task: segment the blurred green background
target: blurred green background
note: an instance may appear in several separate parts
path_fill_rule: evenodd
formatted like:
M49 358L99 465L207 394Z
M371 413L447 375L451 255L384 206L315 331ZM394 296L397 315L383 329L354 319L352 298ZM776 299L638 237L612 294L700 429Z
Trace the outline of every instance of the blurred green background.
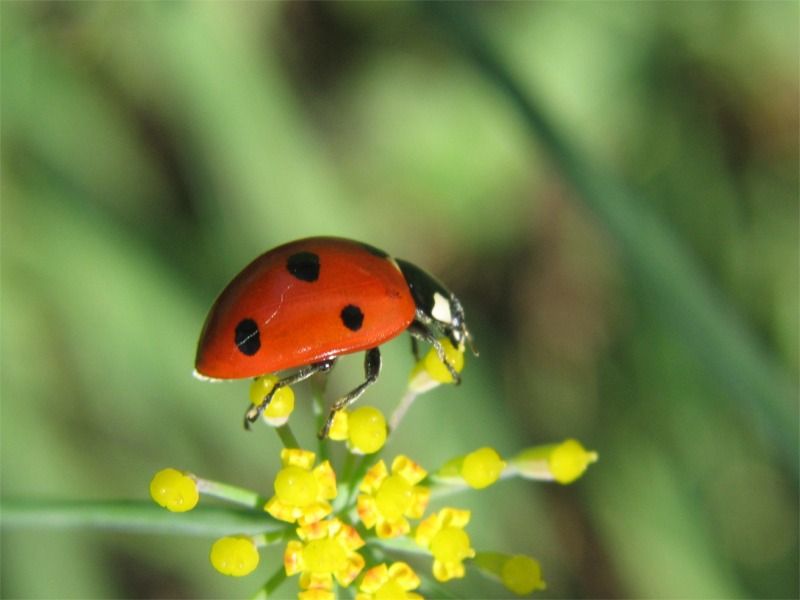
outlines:
M269 493L280 443L270 431L242 432L247 382L210 385L190 377L197 335L215 294L249 259L280 243L307 235L335 234L369 242L434 272L460 296L482 356L468 361L461 388L441 388L418 400L386 452L406 452L431 470L451 456L491 444L507 457L523 447L576 436L601 459L573 486L511 481L451 501L474 511L470 531L475 548L532 554L542 562L549 598L798 598L798 21L798 3L512 3L455 5L451 13L475 23L480 36L571 149L567 156L530 129L515 100L464 50L452 20L412 3L142 3L2 2L2 30L2 499L147 499L149 479L167 465ZM212 538L39 528L3 528L1 594L5 598L231 597L251 594L280 563L281 549L266 554L256 574L237 580L220 576L207 563ZM361 402L390 410L401 394L412 362L404 336L386 345L382 379ZM330 383L331 397L359 381L362 358L342 359ZM505 597L505 590L473 576L453 587L472 597ZM310 445L315 434L301 385L294 431ZM592 168L576 183L568 159L575 156Z

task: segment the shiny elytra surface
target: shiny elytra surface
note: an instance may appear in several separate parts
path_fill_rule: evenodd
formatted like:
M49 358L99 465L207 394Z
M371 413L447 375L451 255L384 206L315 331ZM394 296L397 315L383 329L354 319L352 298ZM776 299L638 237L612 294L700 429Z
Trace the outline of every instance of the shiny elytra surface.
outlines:
M209 313L199 339L195 369L200 376L218 379L231 379L252 377L307 365L326 359L375 347L395 337L405 330L414 319L415 305L404 277L388 255L367 245L341 238L319 237L292 242L273 249L258 257L234 278L217 298ZM259 326L260 348L249 356L236 345L235 328L245 319L251 319ZM317 280L306 281L291 273L287 265L290 257L309 252L320 259ZM345 307L357 307L364 317L356 331L344 323L341 314Z

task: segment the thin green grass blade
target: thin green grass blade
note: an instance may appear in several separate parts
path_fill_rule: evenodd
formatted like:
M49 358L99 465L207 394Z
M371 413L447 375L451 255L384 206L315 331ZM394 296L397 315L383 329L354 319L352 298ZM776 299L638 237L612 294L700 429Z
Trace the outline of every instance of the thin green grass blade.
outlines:
M677 234L625 188L623 184L600 172L561 133L533 96L520 85L484 42L461 5L446 3L424 3L424 7L453 38L468 58L515 106L531 134L547 151L577 193L616 240L639 288L642 297L654 305L664 319L694 352L710 374L726 388L731 403L744 410L797 473L800 444L798 433L798 390L796 380L756 338L754 333L715 287Z

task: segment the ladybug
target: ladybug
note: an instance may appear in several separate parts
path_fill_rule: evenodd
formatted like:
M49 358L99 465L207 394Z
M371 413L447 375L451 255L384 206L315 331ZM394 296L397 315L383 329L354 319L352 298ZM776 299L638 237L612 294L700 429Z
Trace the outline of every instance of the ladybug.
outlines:
M466 342L476 355L460 301L436 278L409 262L395 258L371 245L337 237L312 237L281 245L259 256L247 266L225 287L212 306L200 334L195 363L195 376L207 380L250 378L292 369L298 371L280 379L260 404L249 409L245 417L245 427L256 420L268 405L277 389L297 383L316 373L329 370L339 356L365 351L365 381L333 404L319 437L326 437L335 414L359 398L378 378L381 367L380 345L407 331L412 337L412 346L416 355L416 339L431 343L457 385L461 377L446 360L437 332L448 337L456 347L463 349Z

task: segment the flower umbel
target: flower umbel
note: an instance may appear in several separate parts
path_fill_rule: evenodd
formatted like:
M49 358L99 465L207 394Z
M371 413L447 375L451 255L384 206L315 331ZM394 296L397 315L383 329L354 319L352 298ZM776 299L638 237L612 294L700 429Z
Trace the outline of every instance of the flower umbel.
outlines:
M368 471L359 489L363 493L358 496L357 504L359 517L368 529L375 527L376 535L383 540L407 534L411 528L407 518L422 518L430 497L430 488L415 485L428 475L424 469L404 455L400 455L392 462L391 475L387 470L385 463L381 460Z
M264 505L264 510L276 518L288 522L297 522L301 525L315 522L330 514L333 509L327 501L334 498L337 492L335 474L329 462L325 461L312 470L315 459L315 453L298 449L284 449L281 453L281 459L284 467L277 475L274 482L275 495Z
M434 557L433 574L436 579L443 582L455 578L463 577L465 572L463 561L475 556L475 550L471 548L471 542L464 529L469 521L471 515L470 511L451 508L445 508L420 523L416 531L415 540L419 545L427 547Z
M355 529L335 519L320 521L298 528L297 533L301 541L293 540L288 543L284 556L284 564L287 576L301 573L299 585L304 590L332 591L334 578L338 584L346 587L352 583L364 567L365 559L356 551L363 546L364 542Z
M385 563L371 569L365 573L359 587L360 593L356 594L356 600L421 600L422 596L413 592L420 584L420 579L408 564L401 562L397 562L388 567Z
M337 586L348 587L358 580L358 591L348 593L357 600L422 599L417 590L424 579L433 591L448 594L434 583L464 577L466 568L479 570L517 594L526 595L545 588L539 563L529 556L475 551L465 528L472 516L469 510L447 507L423 520L413 529L410 521L422 519L432 496L438 499L471 488L476 491L513 476L569 483L577 479L598 456L574 440L527 449L506 461L489 445L446 461L431 474L402 452L389 463L379 459L390 431L381 412L371 407L337 411L328 432L330 440L346 440L349 452L344 454L323 438L319 442L320 464L316 465L317 454L303 449L286 421L294 405L294 394L287 384L275 392L263 415L283 444L282 467L273 480L274 495L268 500L260 492L166 468L154 477L149 487L154 500L175 513L192 509L203 494L237 506L236 522L246 523L246 535L233 535L216 540L210 552L211 565L222 574L239 577L253 572L259 564L259 548L273 544L285 544L283 565L266 580L256 597L276 597L287 576L298 575L299 600L335 600ZM441 343L452 372L433 349L415 365L408 388L391 416L391 430L395 430L416 396L443 383L451 383L464 364L463 349L442 338ZM417 574L405 562L393 562L398 552L411 552L414 541L432 556L432 570ZM280 380L274 376L256 378L250 389L252 402L259 405ZM324 379L315 379L311 385L315 412L320 419L329 411L323 397ZM327 457L341 460L341 469L337 472ZM358 530L351 524L359 518Z

